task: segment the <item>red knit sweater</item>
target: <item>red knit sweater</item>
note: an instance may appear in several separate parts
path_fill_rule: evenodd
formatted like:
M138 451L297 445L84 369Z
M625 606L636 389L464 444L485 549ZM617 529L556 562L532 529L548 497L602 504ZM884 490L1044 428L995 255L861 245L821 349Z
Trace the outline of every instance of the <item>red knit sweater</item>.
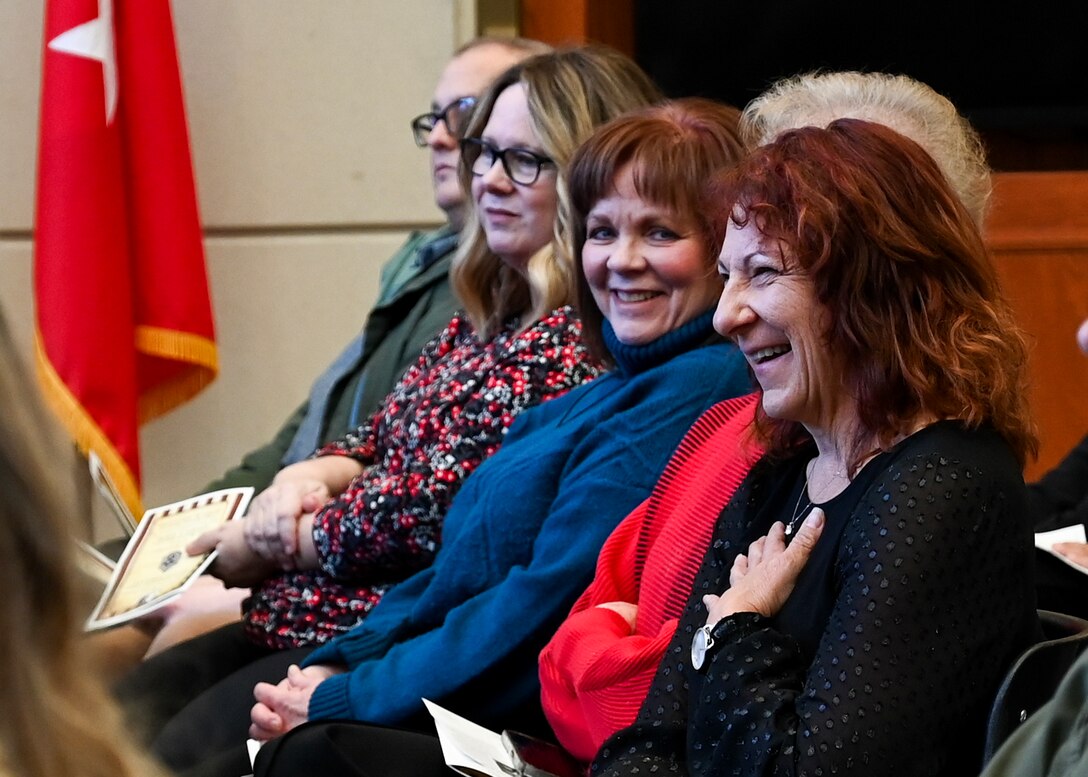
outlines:
M703 414L684 437L650 497L631 513L608 538L598 558L595 578L539 657L543 709L560 743L578 759L589 762L605 739L634 720L688 598L717 517L761 453L749 434L758 397L753 394L719 403ZM598 605L610 602L630 602L638 607L634 632L621 614Z

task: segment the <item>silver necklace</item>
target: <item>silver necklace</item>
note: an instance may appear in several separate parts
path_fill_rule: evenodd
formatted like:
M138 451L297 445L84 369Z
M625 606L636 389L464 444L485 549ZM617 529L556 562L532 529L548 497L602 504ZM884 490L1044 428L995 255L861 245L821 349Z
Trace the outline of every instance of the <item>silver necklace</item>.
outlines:
M806 463L804 482L793 511L792 517L785 528L785 536L791 536L801 515L810 510L813 506L812 500L808 498L809 474L809 465ZM802 508L802 499L805 503Z
M811 470L815 468L815 458L805 466L805 476L803 486L795 504L792 516L785 529L785 536L791 536L799 524L800 519L816 506L816 502L808 497ZM843 475L842 470L834 471L830 485L834 485ZM821 495L826 494L828 489L825 485L825 489L821 491Z

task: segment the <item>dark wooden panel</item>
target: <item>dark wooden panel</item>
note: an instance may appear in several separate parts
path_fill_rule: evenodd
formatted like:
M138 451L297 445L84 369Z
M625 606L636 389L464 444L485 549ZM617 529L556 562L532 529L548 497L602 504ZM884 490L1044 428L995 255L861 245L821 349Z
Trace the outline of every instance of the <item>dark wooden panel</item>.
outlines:
M1088 172L1008 173L995 175L994 208L988 221L987 237L1008 295L1031 338L1032 406L1039 423L1042 444L1040 461L1028 469L1029 478L1037 476L1057 462L1088 430L1088 359L1077 349L1074 338L1077 327L1088 315Z
M557 45L595 42L607 44L630 56L634 56L634 23L633 0L521 0L521 35Z

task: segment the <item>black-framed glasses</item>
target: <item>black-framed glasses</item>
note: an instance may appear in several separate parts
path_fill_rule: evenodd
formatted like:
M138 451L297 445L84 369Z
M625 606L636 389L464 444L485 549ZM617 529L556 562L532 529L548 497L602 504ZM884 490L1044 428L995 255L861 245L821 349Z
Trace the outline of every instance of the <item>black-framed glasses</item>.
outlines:
M466 96L457 99L446 106L440 111L432 111L419 115L412 120L411 125L415 141L420 148L426 146L431 132L439 121L443 121L451 135L459 139L464 131L477 101L476 97Z
M462 160L473 176L482 176L492 168L496 160L500 160L506 175L515 183L528 186L534 184L544 166L555 166L555 162L550 158L525 149L515 148L498 149L493 145L479 138L465 138L460 141L461 155Z

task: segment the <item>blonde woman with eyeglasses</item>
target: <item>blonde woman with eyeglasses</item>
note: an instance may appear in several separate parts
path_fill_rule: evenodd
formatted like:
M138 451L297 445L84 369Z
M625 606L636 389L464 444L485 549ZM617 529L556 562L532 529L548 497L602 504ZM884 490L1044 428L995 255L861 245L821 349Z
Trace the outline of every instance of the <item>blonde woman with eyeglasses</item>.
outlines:
M244 740L255 683L279 679L318 646L362 623L396 584L429 566L445 537L444 517L466 478L504 443L506 428L529 406L554 398L599 374L601 367L583 345L581 324L574 310L574 269L561 242L559 181L561 166L584 132L619 113L658 98L656 89L634 63L615 54L624 67L609 70L608 90L600 89L595 98L571 97L582 120L553 135L542 133L528 120L528 104L513 92L488 90L466 130L472 137L480 115L492 118L489 143L534 153L531 178L519 166L510 177L501 161L477 176L465 171L475 208L466 214L468 228L454 262L452 281L465 309L425 351L371 419L355 433L318 451L317 456L280 471L271 487L256 497L247 517L201 537L189 547L195 552L216 548L220 553L212 572L230 585L254 587L243 607L243 621L179 645L147 661L122 682L121 693L133 719L153 741L154 750L170 768L183 769ZM541 69L554 55L546 54L525 61L504 73Z

